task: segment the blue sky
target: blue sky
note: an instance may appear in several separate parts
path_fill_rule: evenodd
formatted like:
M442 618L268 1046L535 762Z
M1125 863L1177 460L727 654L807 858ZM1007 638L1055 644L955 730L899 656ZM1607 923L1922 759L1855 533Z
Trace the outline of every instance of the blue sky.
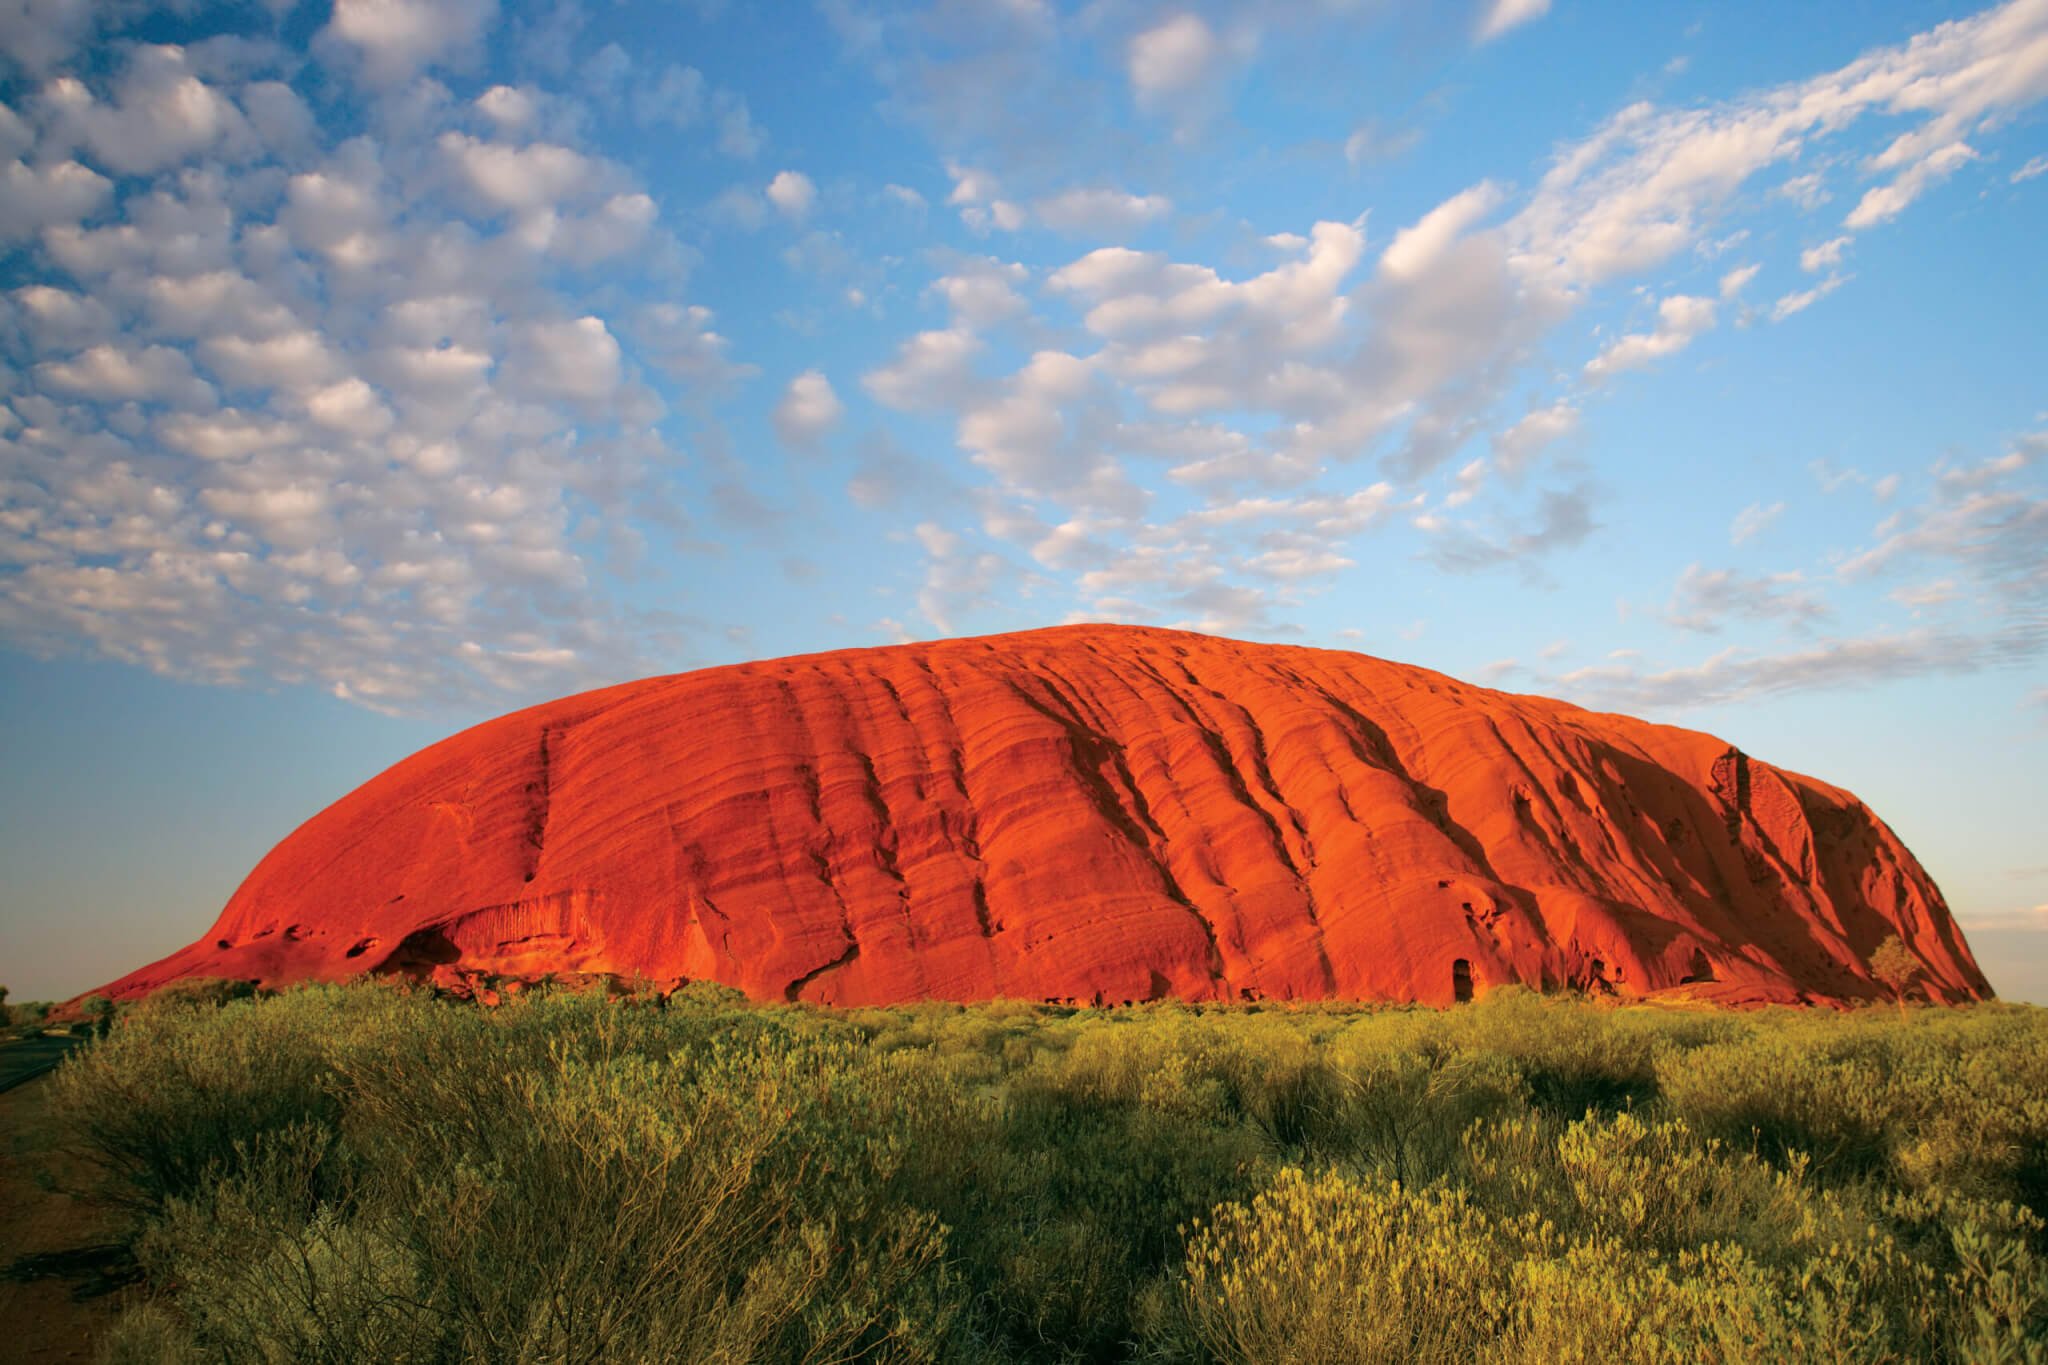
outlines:
M0 2L0 830L0 976L20 998L72 994L197 937L256 858L318 808L425 742L516 705L617 679L778 654L1106 618L1353 649L1707 730L1865 797L1935 874L2003 993L2048 1002L2048 117L2048 0L1993 7L1358 3L951 0L901 6L360 1L171 6Z

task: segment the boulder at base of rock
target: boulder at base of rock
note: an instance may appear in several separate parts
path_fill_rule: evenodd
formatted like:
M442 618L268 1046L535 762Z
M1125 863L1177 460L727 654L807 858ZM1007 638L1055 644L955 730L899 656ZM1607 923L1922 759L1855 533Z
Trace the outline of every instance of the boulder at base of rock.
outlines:
M452 982L518 981L567 974L726 982L757 998L865 1004L923 999L1094 1002L1332 998L1450 1003L1505 983L1634 997L1673 992L1728 1002L1849 1002L1882 996L1864 964L1882 939L1897 934L1923 965L1914 991L1945 1002L1991 994L1937 888L1887 827L1849 793L1763 763L1703 734L1487 689L1364 655L1120 626L1080 626L757 662L635 682L544 704L472 728L399 763L307 822L260 862L201 941L104 989L129 998L190 974L283 983L381 973Z

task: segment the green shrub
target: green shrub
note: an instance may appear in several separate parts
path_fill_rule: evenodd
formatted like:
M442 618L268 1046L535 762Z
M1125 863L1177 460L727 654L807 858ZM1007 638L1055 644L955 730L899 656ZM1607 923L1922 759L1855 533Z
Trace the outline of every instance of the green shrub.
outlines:
M1148 1005L1119 1011L930 1004L850 1011L750 1003L727 989L518 992L490 1010L382 986L317 987L264 998L198 985L122 1013L116 1029L64 1063L51 1084L56 1111L135 1217L135 1246L156 1294L125 1313L103 1350L113 1361L528 1360L1360 1360L2048 1362L2048 1232L2038 1217L2048 1150L2048 1012L2023 1008L1746 1014L1629 1008L1503 990L1460 1010Z
M1248 1204L1227 1203L1189 1229L1183 1287L1187 1331L1204 1352L1222 1361L1361 1365L1468 1361L1497 1334L1507 1303L1508 1274L1518 1243L1543 1233L1524 1219L1503 1229L1473 1207L1463 1191L1435 1188L1412 1192L1395 1183L1374 1187L1329 1172L1313 1177L1288 1167Z
M215 1010L160 1010L141 1017L65 1061L52 1078L52 1115L74 1134L83 1155L108 1177L103 1193L147 1214L239 1165L247 1153L236 1146L308 1121L331 1129L339 1120L340 1103L331 1090L331 1056L359 1029L390 1014L418 1015L423 1007L386 990L315 988L290 993L274 1002L240 1001Z

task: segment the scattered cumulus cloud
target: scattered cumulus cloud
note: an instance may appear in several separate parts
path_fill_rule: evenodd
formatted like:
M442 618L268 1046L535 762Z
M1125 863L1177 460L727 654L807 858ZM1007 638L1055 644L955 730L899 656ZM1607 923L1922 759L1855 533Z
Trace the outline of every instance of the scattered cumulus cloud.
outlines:
M889 620L943 630L1030 599L1097 615L1268 631L1373 556L1413 554L1436 571L1544 576L1546 564L1601 534L1599 483L1580 468L1610 376L1669 359L1753 297L1761 271L1789 269L1797 244L1731 220L1776 195L1818 215L1834 191L1850 204L1833 236L1818 217L1796 261L1814 282L1757 311L1782 322L1841 285L1854 242L1996 155L1991 137L2048 86L2034 53L2048 24L2029 2L1958 20L1811 78L1683 108L1632 102L1532 167L1441 187L1403 220L1217 222L1215 197L1178 162L1236 133L1234 91L1246 65L1332 13L1327 5L1099 7L1085 18L1030 2L987 7L969 27L952 10L824 5L847 59L876 76L890 116L929 135L924 157L861 180L713 161L759 157L768 138L722 73L598 44L581 10L501 28L491 0L339 0L302 79L291 63L195 46L115 45L83 75L52 68L114 21L37 0L48 35L0 34L37 92L0 116L0 239L36 255L38 278L4 294L0 435L8 454L0 631L45 648L68 638L184 676L313 680L377 705L455 684L583 677L681 631L631 616L604 585L648 534L710 552L692 504L731 526L773 527L784 451L844 453L855 506L908 522L921 577L898 582ZM1755 622L1808 635L1786 654L1738 651L1657 683L1671 696L1798 685L1861 661L1878 673L1941 641L1984 663L2024 651L2012 604L2035 590L2038 477L2030 455L2010 469L1950 467L1826 573L1687 568L1655 619L1695 635ZM721 321L690 295L690 264L723 246L778 257L817 295L811 304ZM743 337L819 337L856 316L885 323L846 403L819 369L764 388ZM1820 640L1828 572L1842 597L1870 579L1924 630ZM700 187L673 203L592 136L625 126L675 142ZM1414 148L1423 127L1350 118L1302 154L1381 166ZM1177 149L1140 157L1113 127L1091 161L1059 156L1084 112L1125 105ZM1655 314L1590 346L1569 324L1634 285ZM1489 0L1456 29L1489 43L1545 15L1546 0ZM736 394L764 407L778 444L753 452L716 414ZM1063 51L1099 44L1100 81L1060 81ZM327 81L361 102L360 126L328 126ZM1784 510L1759 501L1728 528L1743 546ZM1652 677L1633 664L1583 685L1625 692ZM737 241L724 232L784 222L788 239ZM1883 124L1882 141L1852 152L1849 131ZM503 72L475 65L508 45L522 56ZM877 251L863 215L902 239Z
M1035 202L1032 207L1038 221L1057 232L1101 239L1130 234L1167 217L1172 211L1172 201L1161 195L1140 195L1107 188L1073 188Z
M1720 277L1718 289L1719 297L1724 301L1731 300L1737 297L1757 275L1761 269L1760 265L1754 263L1729 270Z
M1343 151L1347 163L1354 168L1395 161L1405 156L1421 143L1423 135L1421 129L1416 127L1389 128L1377 122L1368 122L1355 128L1345 140Z
M1128 73L1133 93L1141 106L1153 106L1194 89L1208 79L1223 47L1207 23L1198 15L1188 11L1174 16L1140 33L1129 42Z
M1659 303L1657 325L1651 332L1626 334L1606 348L1584 367L1588 379L1603 379L1622 371L1644 367L1656 360L1685 349L1695 337L1715 326L1716 304L1712 299L1675 294Z
M1732 545L1741 545L1757 537L1774 524L1784 514L1786 504L1780 501L1768 504L1752 503L1737 514L1730 526L1729 538Z
M1846 227L1859 231L1887 222L1896 217L1929 188L1978 156L1967 144L1957 141L1920 156L1889 183L1868 190L1843 221ZM1872 163L1886 165L1897 164L1890 152ZM1906 135L1901 141L1910 141L1914 135Z
M1694 563L1682 573L1663 615L1669 623L1687 631L1715 633L1730 619L1782 621L1793 626L1808 626L1829 616L1829 610L1817 595L1805 586L1803 576L1796 572L1757 576L1744 575L1732 570L1706 570Z
M768 201L787 218L800 221L809 214L816 200L816 187L809 177L798 171L782 170L770 182L764 191Z
M1843 285L1850 276L1830 275L1827 279L1808 289L1792 292L1782 296L1773 304L1770 315L1773 322L1781 322L1805 310Z
M1853 239L1843 234L1817 246L1802 251L1800 258L1800 268L1809 273L1817 273L1822 270L1832 270L1840 264L1843 252Z
M1487 0L1476 33L1476 40L1482 43L1491 41L1518 27L1543 17L1550 10L1550 0Z
M337 0L325 35L356 52L367 80L377 84L394 84L436 63L472 57L498 12L495 0Z
M803 450L815 450L839 423L844 414L844 407L825 375L818 370L808 370L792 379L770 416L778 436L786 445Z

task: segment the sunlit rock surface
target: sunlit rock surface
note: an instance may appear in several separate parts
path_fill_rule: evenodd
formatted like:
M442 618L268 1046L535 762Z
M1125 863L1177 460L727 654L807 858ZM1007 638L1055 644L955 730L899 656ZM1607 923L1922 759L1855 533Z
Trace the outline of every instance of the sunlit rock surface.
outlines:
M999 998L1088 1002L1339 997L1444 1003L1503 983L1732 1002L1865 1000L1879 995L1862 963L1893 932L1925 963L1915 991L1948 1002L1991 994L1936 886L1886 826L1849 793L1746 756L1707 735L1484 688L1364 655L1120 626L1075 626L1003 636L812 655L654 678L559 700L479 725L406 759L308 821L263 859L200 942L107 988L128 997L190 974L285 982L399 972L460 984L568 973L725 982L760 998L852 1003Z

